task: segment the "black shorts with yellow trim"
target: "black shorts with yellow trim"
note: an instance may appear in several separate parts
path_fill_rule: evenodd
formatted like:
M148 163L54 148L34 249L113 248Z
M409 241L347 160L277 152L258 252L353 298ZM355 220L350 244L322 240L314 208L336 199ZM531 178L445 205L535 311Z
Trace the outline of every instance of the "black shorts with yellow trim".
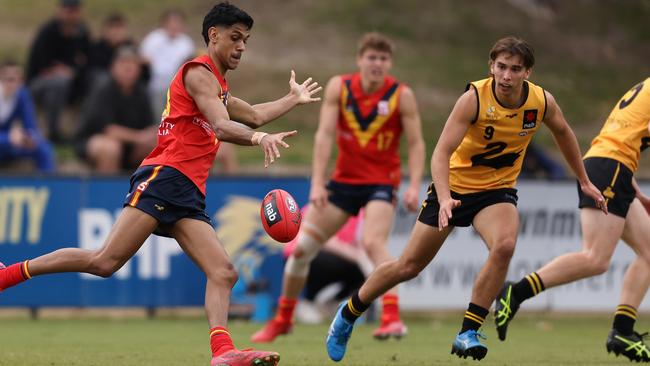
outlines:
M584 160L585 169L590 180L601 192L606 200L609 213L620 217L625 218L628 212L630 205L636 196L636 192L632 184L633 172L626 166L622 163L614 159L599 157L589 157ZM586 207L599 209L595 201L583 193L578 182L579 208L584 208Z
M449 221L449 226L467 227L471 225L475 216L483 209L489 206L500 203L510 203L516 206L518 201L517 190L513 188L505 188L501 189L489 190L478 192L465 194L461 194L451 191L451 198L461 201L461 205L452 210L452 217ZM438 227L439 211L440 207L433 182L429 188L427 197L424 201L418 219L420 222L433 227Z
M172 225L179 220L185 218L197 219L212 225L210 218L205 212L205 197L194 183L182 173L174 168L167 166L159 165L155 166L142 166L130 177L130 190L122 206L132 206L150 215L160 222L154 234L161 236L171 237L170 230Z
M362 207L366 206L369 201L376 200L386 201L394 205L396 202L396 190L394 186L390 185L382 185L372 184L368 185L348 184L331 180L326 187L329 192L328 200L333 204L353 216L357 215Z

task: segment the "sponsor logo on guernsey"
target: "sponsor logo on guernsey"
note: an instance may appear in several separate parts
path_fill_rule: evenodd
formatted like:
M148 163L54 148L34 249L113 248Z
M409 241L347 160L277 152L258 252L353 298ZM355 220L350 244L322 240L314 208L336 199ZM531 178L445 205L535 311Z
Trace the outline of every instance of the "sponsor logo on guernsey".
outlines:
M198 126L202 128L207 135L211 136L215 133L214 132L208 122L200 118L196 117L194 117L192 121L193 124Z
M275 193L273 193L269 202L264 206L266 224L270 227L277 223L281 221L282 218L279 212Z
M508 118L512 118L516 117L518 113L512 113L514 114L509 114L504 117Z
M170 134L175 125L175 124L167 122L163 119L159 125L158 134L158 135L162 136L166 136Z
M388 101L387 101L381 100L383 101L379 101L377 105L377 113L382 116L384 116L388 115L390 111L389 109L389 105Z
M523 114L523 120L522 129L530 129L535 128L536 124L538 110L537 109L534 109L530 110L525 110Z
M486 119L488 120L495 121L498 119L496 113L496 109L493 105L489 105L486 111Z

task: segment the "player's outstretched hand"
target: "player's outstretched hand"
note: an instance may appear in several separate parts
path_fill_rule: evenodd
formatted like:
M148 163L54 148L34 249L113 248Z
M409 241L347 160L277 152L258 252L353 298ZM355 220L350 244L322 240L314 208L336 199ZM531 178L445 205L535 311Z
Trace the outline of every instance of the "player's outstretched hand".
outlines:
M290 93L297 98L297 104L303 104L321 101L321 97L314 97L314 95L321 91L322 87L318 86L318 82L312 82L312 78L310 77L301 84L296 83L295 78L295 74L294 70L291 70L291 74L289 82L290 88Z
M408 211L413 212L417 211L419 207L419 187L410 187L403 193L403 201L404 205Z
M442 230L449 225L449 220L452 216L452 210L460 205L461 201L451 198L439 201L440 206L439 213L438 225L439 231L443 231Z
M290 145L283 141L285 138L293 136L297 134L296 130L288 132L283 132L274 134L270 134L263 136L259 144L263 150L265 154L265 168L267 167L275 161L275 159L280 158L280 152L278 146L281 146L288 149Z
M606 214L608 214L608 210L606 202L600 191L594 184L589 181L587 185L581 185L581 189L583 193L595 200L597 207L602 210Z

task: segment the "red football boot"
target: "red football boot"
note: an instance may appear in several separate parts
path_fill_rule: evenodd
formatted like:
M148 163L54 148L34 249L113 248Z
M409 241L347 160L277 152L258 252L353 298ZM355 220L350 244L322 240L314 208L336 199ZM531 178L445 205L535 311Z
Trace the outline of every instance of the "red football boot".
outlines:
M400 319L395 321L383 322L373 333L373 337L380 340L385 340L389 338L389 337L393 337L397 339L401 338L407 334L407 328Z
M276 337L290 333L292 329L293 324L289 322L285 322L274 319L271 319L262 329L257 332L251 337L251 341L255 343L268 343L273 342Z
M275 366L279 363L280 357L277 352L259 351L250 349L240 350L234 349L224 353L219 356L213 357L210 366Z

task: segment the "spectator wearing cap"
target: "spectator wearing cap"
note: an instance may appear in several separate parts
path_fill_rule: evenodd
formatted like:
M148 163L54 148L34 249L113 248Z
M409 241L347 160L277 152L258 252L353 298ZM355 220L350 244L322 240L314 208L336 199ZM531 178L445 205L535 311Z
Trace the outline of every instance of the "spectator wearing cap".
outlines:
M139 81L142 65L136 49L129 46L122 46L117 50L110 68L110 76L107 82L95 85L81 111L79 127L75 137L75 151L78 156L90 163L95 171L104 174L112 174L137 167L142 160L154 147L157 136L157 126L154 126L154 117L145 88Z
M62 140L60 129L60 117L65 106L72 96L83 94L84 74L87 63L90 44L88 30L82 19L81 4L79 0L60 0L55 17L42 26L38 32L29 52L27 70L27 82L37 103L43 108L49 131L49 138L56 143Z
M150 78L148 89L153 107L156 114L160 114L164 108L166 101L166 92L173 77L180 66L195 55L195 46L193 41L185 32L185 15L178 10L173 9L165 11L161 18L161 26L148 34L141 43L140 54L149 65L150 69Z
M44 139L38 131L33 103L29 91L24 85L22 67L14 61L7 60L0 64L0 160L3 164L16 159L31 159L39 171L52 173L55 169L55 162L53 150L49 142ZM20 125L13 123L17 121L23 122Z

